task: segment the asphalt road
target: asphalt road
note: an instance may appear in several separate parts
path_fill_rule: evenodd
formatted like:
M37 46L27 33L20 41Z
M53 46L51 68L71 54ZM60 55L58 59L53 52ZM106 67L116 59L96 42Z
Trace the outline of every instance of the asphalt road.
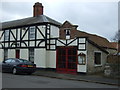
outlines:
M79 81L65 80L53 78L45 77L38 76L28 75L14 75L7 73L3 73L2 76L2 88L118 88L117 86L107 85L102 84L94 83Z

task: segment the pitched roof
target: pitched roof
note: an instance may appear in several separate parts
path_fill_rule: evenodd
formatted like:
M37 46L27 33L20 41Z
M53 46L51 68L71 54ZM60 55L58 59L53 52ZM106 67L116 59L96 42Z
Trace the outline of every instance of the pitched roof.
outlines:
M18 20L11 21L7 22L3 22L2 25L2 29L14 28L17 27L24 26L37 24L48 23L55 24L53 25L59 26L62 24L44 15L40 15L36 17L31 17Z
M107 39L100 36L94 34L90 34L79 30L77 30L76 35L78 37L86 37L93 42L99 46L103 48L110 48L114 49L116 48L112 47L110 43Z
M119 51L117 52L120 52L120 44L117 42L110 42L113 48L115 48Z
M75 37L87 37L90 43L91 43L102 49L103 50L104 48L111 48L111 49L116 49L116 48L112 47L112 45L110 43L106 38L94 34L87 33L80 30L77 30L77 27L70 30L74 30L74 32L73 33L75 33L73 34L74 36L73 36L74 39ZM77 25L73 25L73 24L71 24L69 21L66 21L61 25L61 28L64 28L64 29L61 29L61 30L64 30L65 28L72 28L73 26L77 26ZM61 34L61 36L60 36L61 39L67 39L66 38L62 36L62 34ZM62 33L62 32L61 32ZM62 38L61 37L62 37Z

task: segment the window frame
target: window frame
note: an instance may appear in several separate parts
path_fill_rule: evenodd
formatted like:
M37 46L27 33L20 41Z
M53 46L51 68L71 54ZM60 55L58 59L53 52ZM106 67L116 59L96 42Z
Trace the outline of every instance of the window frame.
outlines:
M65 33L65 37L66 39L70 39L71 37L71 29L70 28L66 28L64 29ZM69 33L69 34L68 35L68 33Z
M29 48L29 61L33 63L34 63L34 58L35 60L34 56L35 58L35 53L34 52L35 52L34 48ZM33 58L33 60L30 59ZM33 52L31 52L32 50ZM31 55L31 53L32 53L32 54Z
M100 51L94 51L94 64L95 68L97 66L102 66L102 52ZM100 53L101 54L100 59L100 64L95 64L95 53Z
M35 33L36 29L35 26L30 26L29 29L29 39L31 40L35 39Z
M65 29L65 32L66 36L70 36L70 32L71 34L70 29Z

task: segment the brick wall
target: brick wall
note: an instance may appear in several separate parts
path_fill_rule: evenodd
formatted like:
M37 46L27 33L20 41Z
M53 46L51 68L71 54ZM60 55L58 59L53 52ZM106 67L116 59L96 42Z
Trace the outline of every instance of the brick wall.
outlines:
M76 37L77 29L77 25L73 25L71 24L67 21L61 26L60 31L59 35L60 34L59 36L61 36L58 38L62 39L66 39L66 31L64 30L69 29L70 31L70 39L74 39Z

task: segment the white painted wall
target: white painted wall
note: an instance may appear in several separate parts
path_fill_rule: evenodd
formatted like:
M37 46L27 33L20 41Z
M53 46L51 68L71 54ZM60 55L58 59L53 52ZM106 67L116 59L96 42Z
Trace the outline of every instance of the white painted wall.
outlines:
M79 49L85 49L85 47L86 49L85 44L79 44Z
M50 34L51 32L51 37L56 38L54 37L59 37L59 28L55 26L51 25L51 30Z
M73 41L70 45L69 43L69 46L77 46L77 40ZM68 42L71 42L71 40L68 40Z
M77 40L73 41L74 39L70 40L67 40L67 44L70 43L69 46L77 46ZM57 42L57 46L65 46L65 45L58 41ZM58 39L61 41L66 44L66 40L64 40ZM69 42L74 41L71 43Z
M20 40L20 28L18 28L18 33L17 36L18 34L17 38L18 36L17 40Z
M85 43L86 42L86 38L79 38L79 43Z
M20 57L21 59L25 59L28 60L28 49L20 49Z
M47 68L56 68L56 51L47 51L46 56L46 62L47 60L46 64L47 62Z
M31 41L29 42L30 46L33 46L34 48L35 44L35 41Z
M5 43L5 47L8 47L8 43Z
M4 39L4 34L3 37L1 37L3 32L4 31L0 31L0 41L3 41Z
M8 58L15 58L15 49L8 49Z
M4 58L4 53L3 49L0 49L0 62L2 62Z
M86 65L77 65L77 72L85 72L86 74L87 70L87 69Z
M57 46L65 46L65 45L58 41L57 42ZM61 41L66 44L66 40L62 40L58 39Z
M46 29L45 25L41 25L43 26L38 26L38 27L45 37L45 27ZM37 37L35 38L40 39L44 39L40 32L37 30Z
M15 41L14 37L13 36L14 34L15 38L16 36L16 29L12 29L10 30L14 33L13 34L12 36L12 34L11 32L10 35L10 40L14 40Z
M28 40L28 30L23 39L24 40ZM22 29L22 38L24 34L28 28L23 29L22 27L21 31Z
M34 59L34 63L35 63L37 67L44 68L46 68L46 50L43 48L39 49L35 49L34 52L35 52L34 56L35 54Z
M2 45L0 43L0 48L2 48Z

